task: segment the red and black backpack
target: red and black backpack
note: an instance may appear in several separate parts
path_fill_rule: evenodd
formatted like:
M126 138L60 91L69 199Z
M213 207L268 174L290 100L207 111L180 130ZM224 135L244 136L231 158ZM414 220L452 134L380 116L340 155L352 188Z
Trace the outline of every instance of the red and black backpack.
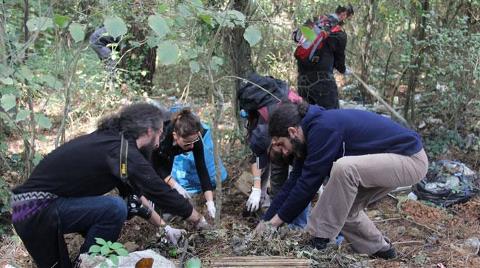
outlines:
M319 17L314 21L308 20L304 25L304 26L295 30L292 35L293 39L297 44L294 54L295 57L298 61L306 63L317 63L319 60L319 56L315 52L319 50L323 47L324 43L331 33L343 31L337 18L332 15L324 15ZM305 34L308 30L309 34Z

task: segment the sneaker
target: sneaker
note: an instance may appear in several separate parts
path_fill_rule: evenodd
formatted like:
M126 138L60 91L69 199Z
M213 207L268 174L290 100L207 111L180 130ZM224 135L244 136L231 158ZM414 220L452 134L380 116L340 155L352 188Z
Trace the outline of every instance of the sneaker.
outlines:
M313 237L309 242L310 246L311 246L318 250L324 250L327 246L330 241L330 239L326 238Z

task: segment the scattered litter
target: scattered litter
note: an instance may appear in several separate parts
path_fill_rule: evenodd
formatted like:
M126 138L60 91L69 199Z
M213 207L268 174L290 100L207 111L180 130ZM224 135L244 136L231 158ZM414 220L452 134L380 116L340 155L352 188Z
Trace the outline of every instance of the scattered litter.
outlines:
M472 237L464 241L464 247L472 251L473 254L478 254L480 249L480 239L476 237Z
M416 200L414 201L418 200L418 199L417 195L413 192L411 192L407 195L408 199L412 200Z
M175 264L171 261L160 255L152 250L146 250L142 251L138 251L130 253L126 256L122 256L118 257L119 262L117 266L114 266L119 268L126 267L135 267L136 263L143 259L147 259L149 258L153 259L153 263L152 268L176 268ZM80 257L82 261L80 265L81 268L92 268L103 267L106 263L107 267L113 267L113 263L108 259L104 257L100 256L91 256L83 253Z
M476 174L464 164L457 161L441 160L433 163L430 167L426 177L412 187L414 194L421 200L426 200L443 207L447 207L454 204L466 201L473 196L474 192L473 183L477 178Z

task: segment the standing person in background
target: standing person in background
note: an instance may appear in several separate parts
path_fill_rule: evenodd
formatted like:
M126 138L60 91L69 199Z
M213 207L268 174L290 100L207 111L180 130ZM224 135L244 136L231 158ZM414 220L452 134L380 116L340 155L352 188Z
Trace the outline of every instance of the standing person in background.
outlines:
M104 63L108 71L113 73L116 65L116 63L112 58L112 53L113 45L120 43L120 38L114 38L107 33L106 27L100 27L93 32L90 37L89 40L90 45L97 55ZM119 47L118 45L115 47Z
M195 165L205 199L208 212L211 218L215 218L216 210L213 198L213 188L205 161L203 139L203 137L207 132L202 126L199 118L188 109L183 109L170 120L165 123L164 138L157 150L155 150L152 156L152 161L155 169L162 179L173 188L186 198L191 198L188 193L171 175L175 156L181 154L192 151L195 161Z
M348 6L338 6L334 14L319 17L314 19L314 21L307 21L305 25L315 25L324 31L328 31L329 35L322 41L322 45L312 51L312 57L303 59L297 57L298 77L298 91L300 96L309 103L318 105L328 109L339 109L338 91L335 79L333 75L334 68L343 74L348 74L351 72L345 65L345 50L347 42L347 35L342 28L344 21L354 15L353 7L349 4ZM296 42L301 42L300 31L296 30L293 37Z

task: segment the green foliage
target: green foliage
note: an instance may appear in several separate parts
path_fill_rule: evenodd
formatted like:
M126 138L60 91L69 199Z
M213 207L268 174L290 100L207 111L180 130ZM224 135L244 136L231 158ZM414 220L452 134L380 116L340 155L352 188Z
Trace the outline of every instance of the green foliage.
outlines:
M173 247L168 250L168 255L173 258L176 258L178 255L178 249L175 247Z
M29 31L44 31L48 29L53 27L53 21L51 18L45 17L33 17L27 21L27 26Z
M246 18L244 14L239 11L235 10L227 10L227 11L216 14L215 18L217 22L221 27L225 27L232 28L236 26L245 27Z
M186 262L185 267L188 268L201 268L201 261L200 259L195 257L196 258L191 258Z
M106 241L101 238L95 238L97 244L91 246L88 252L92 256L101 256L111 261L114 267L118 267L119 261L118 256L128 256L128 251L124 248L123 244L116 242ZM100 265L102 267L108 267L108 262L106 261Z
M175 64L177 61L179 55L179 51L177 46L176 45L176 44L171 41L164 41L158 45L157 52L159 62L164 65L168 65Z
M64 16L56 14L57 15L54 15L53 21L58 27L63 28L67 26L70 21L70 18L68 16Z
M69 31L71 35L75 42L79 42L83 41L85 37L84 26L78 23L71 23L69 27Z
M245 39L250 45L251 46L255 46L262 38L261 32L258 27L259 26L253 25L251 25L245 29L244 35L243 35Z
M127 27L124 21L120 17L116 16L110 16L105 18L104 23L108 33L114 38L116 38L126 34L127 32Z
M51 121L49 119L45 114L40 113L35 115L35 119L39 127L46 129L50 129L52 125Z
M168 26L164 18L160 15L156 14L157 15L153 15L149 16L148 21L148 25L152 28L159 38L162 38L170 31Z
M444 128L440 128L435 130L435 134L433 135L424 136L426 151L432 156L437 157L443 155L447 153L450 147L464 148L465 144L465 141L457 131L449 130Z
M12 94L6 94L2 96L1 101L1 106L5 111L9 111L11 109L16 106L16 96Z
M306 39L310 41L314 41L316 37L316 36L315 32L309 27L307 26L301 26L300 29L301 32Z
M196 61L190 61L189 65L190 67L191 72L194 73L198 73L200 70L200 66L198 62Z
M219 69L224 63L224 62L223 58L215 56L213 56L211 60L210 65L211 69L217 72Z

